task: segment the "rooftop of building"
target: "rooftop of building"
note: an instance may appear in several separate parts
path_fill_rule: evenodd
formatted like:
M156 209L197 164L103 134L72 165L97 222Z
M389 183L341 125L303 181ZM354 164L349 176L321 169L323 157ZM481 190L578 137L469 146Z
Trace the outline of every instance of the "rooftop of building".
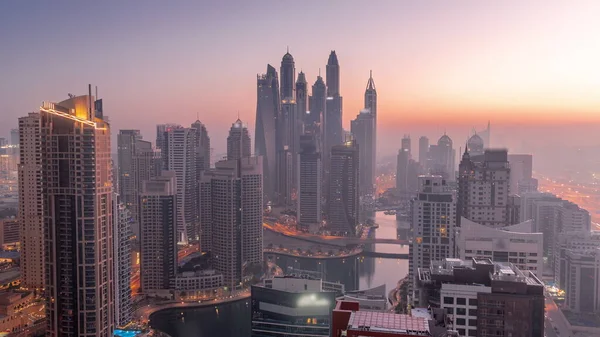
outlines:
M418 268L418 278L421 283L431 283L436 282L483 286L493 286L494 282L507 282L543 288L543 283L530 271L520 271L514 264L507 262L494 262L489 259L481 259L463 260L452 258L448 258L440 261L432 261L430 268Z
M385 332L389 333L400 332L406 332L418 335L429 336L429 326L428 321L426 318L400 314L382 312L366 311L354 311L351 314L348 324L348 330L367 330L373 332Z

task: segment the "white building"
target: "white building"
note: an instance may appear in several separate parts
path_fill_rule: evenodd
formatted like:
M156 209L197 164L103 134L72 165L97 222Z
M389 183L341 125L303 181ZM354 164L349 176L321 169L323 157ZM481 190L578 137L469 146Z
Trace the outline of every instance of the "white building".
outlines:
M41 143L40 113L31 113L27 116L19 118L20 152L20 162L18 168L19 176L18 180L19 188L19 217L21 219L20 240L21 278L23 287L30 288L44 288L45 256L44 247L42 177L42 166L40 149Z
M446 184L446 180L439 176L419 176L419 192L416 198L411 201L411 226L414 238L409 250L409 277L411 288L418 268L428 268L432 259L437 261L454 256L454 244L456 200L455 196ZM419 294L412 294L413 298L419 298Z
M196 138L197 134L196 129L180 127L182 126L167 128L164 134L164 143L162 147L162 160L164 164L164 170L176 172L177 188L178 216L177 220L178 240L185 242L197 240L197 224L196 211L198 206L197 201L198 177L196 173L197 165L197 142Z
M461 221L461 226L457 231L456 243L457 257L463 260L468 260L475 258L491 259L495 262L511 262L521 270L529 270L535 273L540 278L543 270L543 233L532 233L532 221L526 221L519 224L502 228L493 228L476 223L463 217Z

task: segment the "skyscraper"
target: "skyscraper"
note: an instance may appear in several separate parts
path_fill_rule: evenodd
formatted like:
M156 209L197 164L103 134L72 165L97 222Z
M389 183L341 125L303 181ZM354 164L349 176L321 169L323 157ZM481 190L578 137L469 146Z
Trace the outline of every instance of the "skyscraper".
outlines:
M418 191L418 176L421 170L418 163L412 159L411 150L411 141L410 136L406 135L401 139L401 148L398 153L397 158L396 183L396 187L399 193L410 197Z
M425 136L421 136L419 139L419 159L418 157L419 163L426 172L428 169L428 161L429 143L429 139Z
M336 145L331 150L331 165L329 189L328 202L328 226L332 232L345 235L354 235L358 224L359 216L359 145L353 140L348 140L342 145Z
M324 120L326 105L327 93L327 89L322 77L319 75L316 80L312 87L312 94L309 98L309 111L306 115L305 121L305 125L312 125L316 123L322 125Z
M90 85L88 95L73 97L59 103L44 102L40 109L42 142L40 148L42 166L45 232L46 266L45 294L46 298L47 336L112 336L114 328L114 286L113 195L109 124L99 116L99 112L95 107Z
M114 225L114 246L115 250L114 254L115 260L114 266L115 284L115 322L116 326L124 326L131 322L133 310L132 305L132 296L131 281L132 263L131 259L132 255L132 237L133 233L131 229L132 219L129 209L124 205L118 201L118 195L114 195L113 205Z
M441 176L420 176L418 180L419 190L417 197L411 200L411 228L413 232L414 238L409 249L409 287L418 292L413 285L419 268L429 268L431 260L441 260L454 257L454 243L456 198ZM412 298L420 298L420 294L411 294Z
M132 195L129 199L132 204L128 208L133 219L131 226L133 232L138 238L140 233L139 212L139 193L141 193L143 181L145 181L160 174L161 168L160 169L161 160L160 155L152 146L151 142L142 140L137 140L135 144L135 149L133 153L131 173L132 174L133 188L131 191Z
M197 169L196 167L198 178L202 171L210 168L211 160L211 154L210 139L206 127L203 123L198 120L196 120L191 126L192 129L196 131L196 153Z
M375 165L374 167L375 159L374 145L375 139L375 117L369 110L365 109L360 112L355 119L351 121L351 131L354 138L359 146L359 156L361 160L359 163L360 196L372 195L374 191Z
M38 289L44 288L44 274L45 268L43 203L44 199L42 193L42 173L41 138L40 113L30 113L25 117L19 118L19 129L17 133L21 135L19 148L20 152L20 163L18 167L19 177L18 181L19 187L19 208L21 256L21 280L24 287Z
M241 281L246 267L262 263L262 235L263 185L262 167L263 159L259 157L250 157L236 160L216 162L215 168L205 172L201 185L202 207L201 220L202 228L210 228L211 236L210 248L205 249L211 252L215 269L223 275L224 284L229 287L237 287Z
M248 130L246 126L244 126L241 120L237 119L231 126L227 140L227 160L235 160L252 156L251 155L251 142Z
M178 126L169 128L165 131L164 140L164 144L162 150L162 159L165 170L176 172L178 214L177 228L180 242L197 241L197 206L198 186L196 170L197 169L196 150L196 138L197 134L196 129L186 128Z
M276 187L275 200L278 206L292 206L293 184L293 155L288 145L282 145L277 153Z
M342 110L342 98L340 95L340 66L335 51L331 51L326 68L326 80L327 90L326 109L324 119L324 141L325 153L327 154L324 159L326 172L329 170L330 162L329 154L333 146L343 144L343 136L342 119L343 115Z
M373 118L373 122L374 126L373 128L372 155L371 154L372 163L371 165L372 169L373 181L375 180L377 163L377 125L378 121L377 116L377 93L372 75L372 71L370 71L370 76L366 88L364 96L364 108L369 110ZM365 157L361 156L361 158L367 158Z
M322 172L321 165L321 155L318 151L317 138L312 134L305 134L300 137L299 170L298 181L297 183L299 187L298 193L297 216L299 225L304 229L313 231L318 228L321 221L322 180L321 177Z
M456 155L451 138L445 134L438 140L437 145L429 145L429 163L428 168L431 174L440 175L449 181L454 181L456 177L455 157Z
M309 111L308 96L309 98L308 91L308 84L305 75L301 70L297 77L296 86L296 95L295 97L297 106L298 116L305 123Z
M140 198L140 221L141 225L140 244L140 274L142 291L147 292L169 289L173 290L177 268L177 233L176 226L178 217L176 172L170 171L163 171L161 175L144 182Z
M291 99L295 99L295 82L296 78L295 73L295 64L293 56L289 53L289 49L283 57L281 62L280 75L281 76L280 83L280 96L282 100Z
M484 142L482 138L477 134L474 134L468 139L467 144L467 149L470 156L476 156L483 155L484 153Z
M266 74L257 76L257 104L256 119L255 142L255 155L263 157L264 190L267 200L273 200L275 188L277 162L276 157L277 150L276 145L276 129L280 112L279 86L277 73L274 67L268 64Z
M484 155L471 157L466 147L459 167L458 184L459 189L457 205L457 222L460 226L460 217L464 217L479 224L492 227L502 227L510 225L508 206L508 199L510 192L510 167L507 158L507 150L486 150Z
M142 136L139 130L120 130L117 137L118 155L118 183L119 189L118 191L121 201L125 206L130 208L135 205L134 199L138 196L135 194L134 171L134 159L136 152L136 145L137 141L142 139Z
M520 192L519 186L529 184L533 178L532 176L533 160L533 156L530 154L508 154L508 160L511 168L510 177L510 187L511 193L516 194Z

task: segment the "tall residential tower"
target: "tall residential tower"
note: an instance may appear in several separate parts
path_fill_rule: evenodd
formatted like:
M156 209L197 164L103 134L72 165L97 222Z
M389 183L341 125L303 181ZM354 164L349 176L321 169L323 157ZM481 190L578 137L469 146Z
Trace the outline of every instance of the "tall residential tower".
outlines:
M102 117L101 111L95 108L96 103L89 87L89 95L74 97L59 103L44 102L40 109L42 138L40 150L42 169L46 262L46 278L45 287L47 327L45 336L89 336L106 337L114 335L114 285L113 196L110 136L110 126Z

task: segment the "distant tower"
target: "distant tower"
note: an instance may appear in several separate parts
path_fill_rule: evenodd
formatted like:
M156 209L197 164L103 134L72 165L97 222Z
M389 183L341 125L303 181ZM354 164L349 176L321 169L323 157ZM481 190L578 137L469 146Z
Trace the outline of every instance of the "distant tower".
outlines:
M312 134L305 134L300 137L299 169L298 186L299 186L298 193L297 216L299 225L304 229L310 230L312 232L319 227L321 220L322 179L321 178L322 171L321 166L321 155L318 151L317 138Z
M208 229L202 233L210 231L211 240L203 250L210 251L214 262L214 268L223 275L225 285L229 287L237 287L242 280L245 267L262 264L263 258L262 214L263 206L263 194L262 157L249 157L238 160L216 162L215 168L205 172L201 185L201 221L202 227Z
M425 136L421 136L419 139L419 159L418 157L419 162L426 171L428 167L427 163L428 159L429 145L429 139Z
M354 140L350 140L341 145L335 145L331 150L331 166L328 201L328 226L334 233L354 235L359 218L359 146Z
M18 167L19 205L20 241L20 268L22 285L27 288L34 289L44 289L44 272L45 268L43 203L44 199L42 193L42 165L40 149L41 143L41 122L39 113L29 113L28 116L19 118L19 129L15 134L20 134L21 138L19 146L21 160Z
M360 112L355 119L351 121L351 132L359 147L359 156L361 160L359 164L360 194L362 196L371 195L374 193L375 171L374 160L375 154L373 150L373 146L375 139L375 120L374 116L369 110L365 109Z
M295 71L295 64L293 56L289 53L289 49L282 59L280 71L280 95L281 99L295 99L295 78L296 80Z
M470 137L467 143L468 152L471 157L474 156L483 155L484 153L484 141L479 135L475 134L474 135Z
M158 290L173 289L177 268L177 233L176 226L178 215L176 173L172 171L163 171L161 176L154 177L150 181L145 181L140 196L140 221L141 225L140 244L140 268L141 290L146 293Z
M340 68L337 56L335 51L331 51L326 68L326 81L327 89L326 110L323 123L324 127L324 152L325 180L328 181L330 166L330 157L332 146L343 144L343 135L342 120L343 116L342 109L342 104L343 100L340 94Z
M235 160L252 156L251 155L251 142L248 130L246 126L244 126L241 120L237 119L232 125L230 129L229 135L227 139L227 160Z
M377 93L374 81L372 75L372 71L370 71L370 76L366 88L364 96L364 108L369 110L373 116L374 122L374 129L373 134L374 134L372 147L373 173L375 176L376 172L376 166L377 160L376 156L377 148L377 127L378 123L377 104Z
M45 336L84 336L93 337L112 336L114 332L115 306L113 214L113 195L110 135L110 125L98 115L94 105L95 101L89 85L89 94L70 98L59 103L44 102L40 109L41 121L41 143L39 148L41 157L44 213L46 282L44 289L47 327Z
M429 150L429 157L430 161L428 167L432 174L440 175L449 181L455 181L455 151L453 148L453 143L450 137L445 134L438 140L437 145L430 145Z
M305 125L311 125L315 123L322 124L324 120L326 105L327 94L326 91L326 85L321 76L318 76L315 82L312 87L312 95L309 99L309 111L305 119Z
M297 165L298 157L300 132L303 129L301 120L298 115L298 111L296 103L292 97L288 99L283 99L281 103L281 114L278 123L278 127L277 134L278 138L277 143L277 165L278 195L279 199L278 204L285 205L292 205L295 193L297 190L297 173L298 169ZM279 172L283 170L286 172Z
M410 135L404 135L404 136L401 141L401 150L408 152L409 157L412 158L411 144L411 140Z
M211 165L211 155L210 138L206 127L203 123L197 120L191 124L191 128L196 131L196 145L197 175L200 176L202 171L209 169Z
M257 76L257 104L256 119L255 142L255 155L262 156L264 161L263 166L265 183L264 190L267 200L273 200L275 190L276 170L277 163L276 156L277 150L276 145L277 141L276 136L276 128L280 114L280 105L279 86L277 73L274 67L268 64L266 74Z
M301 71L298 75L296 83L296 101L298 114L298 118L305 122L309 114L308 91L308 84L306 80L305 74ZM303 132L299 133L302 134Z

